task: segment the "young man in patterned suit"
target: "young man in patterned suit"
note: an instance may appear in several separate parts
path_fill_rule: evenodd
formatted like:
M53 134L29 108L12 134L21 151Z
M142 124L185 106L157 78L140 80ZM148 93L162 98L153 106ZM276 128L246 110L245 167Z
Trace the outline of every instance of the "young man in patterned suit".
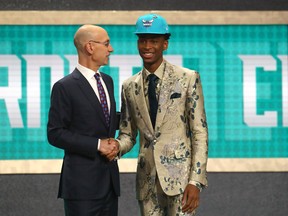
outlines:
M118 140L120 144L120 154L122 155L129 151L135 144L138 131L140 135L140 148L138 158L136 181L137 198L139 202L141 215L148 216L156 216L195 215L195 210L199 204L199 194L201 189L207 185L206 171L208 152L208 134L202 89L199 73L195 71L173 65L163 58L163 53L168 47L168 40L170 36L169 28L164 18L156 14L148 14L138 18L135 33L138 37L138 50L143 61L144 67L139 73L124 81L122 88L122 115ZM150 100L153 91L150 87L150 74L156 75L156 102Z

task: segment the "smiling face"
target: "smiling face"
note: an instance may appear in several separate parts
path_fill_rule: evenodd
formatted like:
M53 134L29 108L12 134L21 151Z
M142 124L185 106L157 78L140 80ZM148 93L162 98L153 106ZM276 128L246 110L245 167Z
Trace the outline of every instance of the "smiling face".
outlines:
M168 41L165 37L164 35L150 34L145 34L141 35L138 35L138 50L140 55L143 60L144 66L150 72L155 72L155 70L159 67L163 60L163 51L167 49L168 47Z

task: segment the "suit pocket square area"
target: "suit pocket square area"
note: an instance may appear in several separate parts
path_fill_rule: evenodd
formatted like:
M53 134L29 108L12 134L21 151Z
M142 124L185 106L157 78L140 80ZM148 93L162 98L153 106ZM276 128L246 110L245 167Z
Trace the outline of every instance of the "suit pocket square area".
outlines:
M177 92L173 93L170 97L170 99L174 99L179 98L181 97L181 93L178 93Z

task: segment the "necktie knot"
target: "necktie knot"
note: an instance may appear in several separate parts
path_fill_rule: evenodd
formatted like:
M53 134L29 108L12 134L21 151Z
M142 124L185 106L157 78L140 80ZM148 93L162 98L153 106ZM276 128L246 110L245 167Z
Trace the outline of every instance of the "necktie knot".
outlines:
M100 75L101 74L97 73L93 76L96 78L97 82L100 81Z
M149 82L157 82L155 81L159 78L154 74L151 74L149 75L148 76Z

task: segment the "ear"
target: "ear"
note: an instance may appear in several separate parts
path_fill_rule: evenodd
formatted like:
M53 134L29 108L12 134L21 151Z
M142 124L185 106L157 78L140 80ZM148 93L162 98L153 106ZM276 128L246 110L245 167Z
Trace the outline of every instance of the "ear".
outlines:
M167 50L168 48L168 40L165 40L163 44L163 50Z
M84 49L87 53L92 54L94 50L94 48L91 43L86 43L84 47Z

